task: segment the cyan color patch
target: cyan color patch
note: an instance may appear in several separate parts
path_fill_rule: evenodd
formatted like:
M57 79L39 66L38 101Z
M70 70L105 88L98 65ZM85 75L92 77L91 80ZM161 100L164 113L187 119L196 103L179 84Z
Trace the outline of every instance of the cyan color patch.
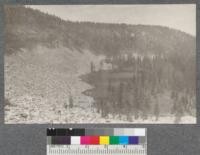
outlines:
M128 136L119 136L119 144L129 144Z

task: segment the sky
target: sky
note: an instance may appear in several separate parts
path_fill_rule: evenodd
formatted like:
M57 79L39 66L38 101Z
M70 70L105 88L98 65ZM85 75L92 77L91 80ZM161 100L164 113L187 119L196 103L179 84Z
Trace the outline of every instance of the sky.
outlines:
M50 14L55 15L65 20L76 21L89 21L93 22L114 23L120 23L133 24L156 25L165 26L183 31L192 35L196 36L196 4L158 4L156 5L35 5L27 6L41 11Z

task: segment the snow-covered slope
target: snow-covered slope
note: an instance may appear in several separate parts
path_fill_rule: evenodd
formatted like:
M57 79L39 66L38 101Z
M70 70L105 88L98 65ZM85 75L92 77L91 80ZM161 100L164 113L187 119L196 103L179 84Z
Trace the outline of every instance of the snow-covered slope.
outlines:
M88 107L92 99L84 95L81 93L87 89L92 88L86 83L82 82L79 76L84 73L88 73L90 70L90 62L93 61L98 62L101 58L101 57L93 55L90 51L85 51L81 53L76 51L72 51L66 48L61 47L56 49L51 49L44 47L39 46L31 52L24 49L23 52L20 52L13 55L5 56L5 97L10 101L11 105L6 105L5 110L6 108L5 115L6 122L13 122L21 121L24 119L28 122L34 121L38 121L38 118L40 118L44 121L50 120L52 114L52 119L57 116L59 116L58 113L63 110L65 105L67 105L69 100L68 98L70 94L75 98L74 104L80 107Z

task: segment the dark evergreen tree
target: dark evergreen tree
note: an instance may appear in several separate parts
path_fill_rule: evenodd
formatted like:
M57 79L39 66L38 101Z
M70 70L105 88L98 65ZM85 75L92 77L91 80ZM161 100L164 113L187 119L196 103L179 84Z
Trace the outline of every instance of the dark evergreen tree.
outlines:
M74 104L73 101L74 103L72 95L70 93L69 98L69 108L73 108Z

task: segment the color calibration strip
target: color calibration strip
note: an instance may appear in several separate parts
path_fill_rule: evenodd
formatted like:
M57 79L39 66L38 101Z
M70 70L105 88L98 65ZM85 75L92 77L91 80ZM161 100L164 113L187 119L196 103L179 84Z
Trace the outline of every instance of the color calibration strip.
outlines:
M47 155L147 155L147 138L146 129L142 128L119 128L111 129L109 128L103 129L54 129L50 128L52 129L47 129Z
M132 136L54 136L52 137L47 137L48 144L51 145L135 145L144 143L146 141L146 137Z
M129 128L126 129L122 128L119 128L115 129L47 129L47 144L50 145L133 145L144 144L146 141L146 129L142 128L133 128L135 129Z

